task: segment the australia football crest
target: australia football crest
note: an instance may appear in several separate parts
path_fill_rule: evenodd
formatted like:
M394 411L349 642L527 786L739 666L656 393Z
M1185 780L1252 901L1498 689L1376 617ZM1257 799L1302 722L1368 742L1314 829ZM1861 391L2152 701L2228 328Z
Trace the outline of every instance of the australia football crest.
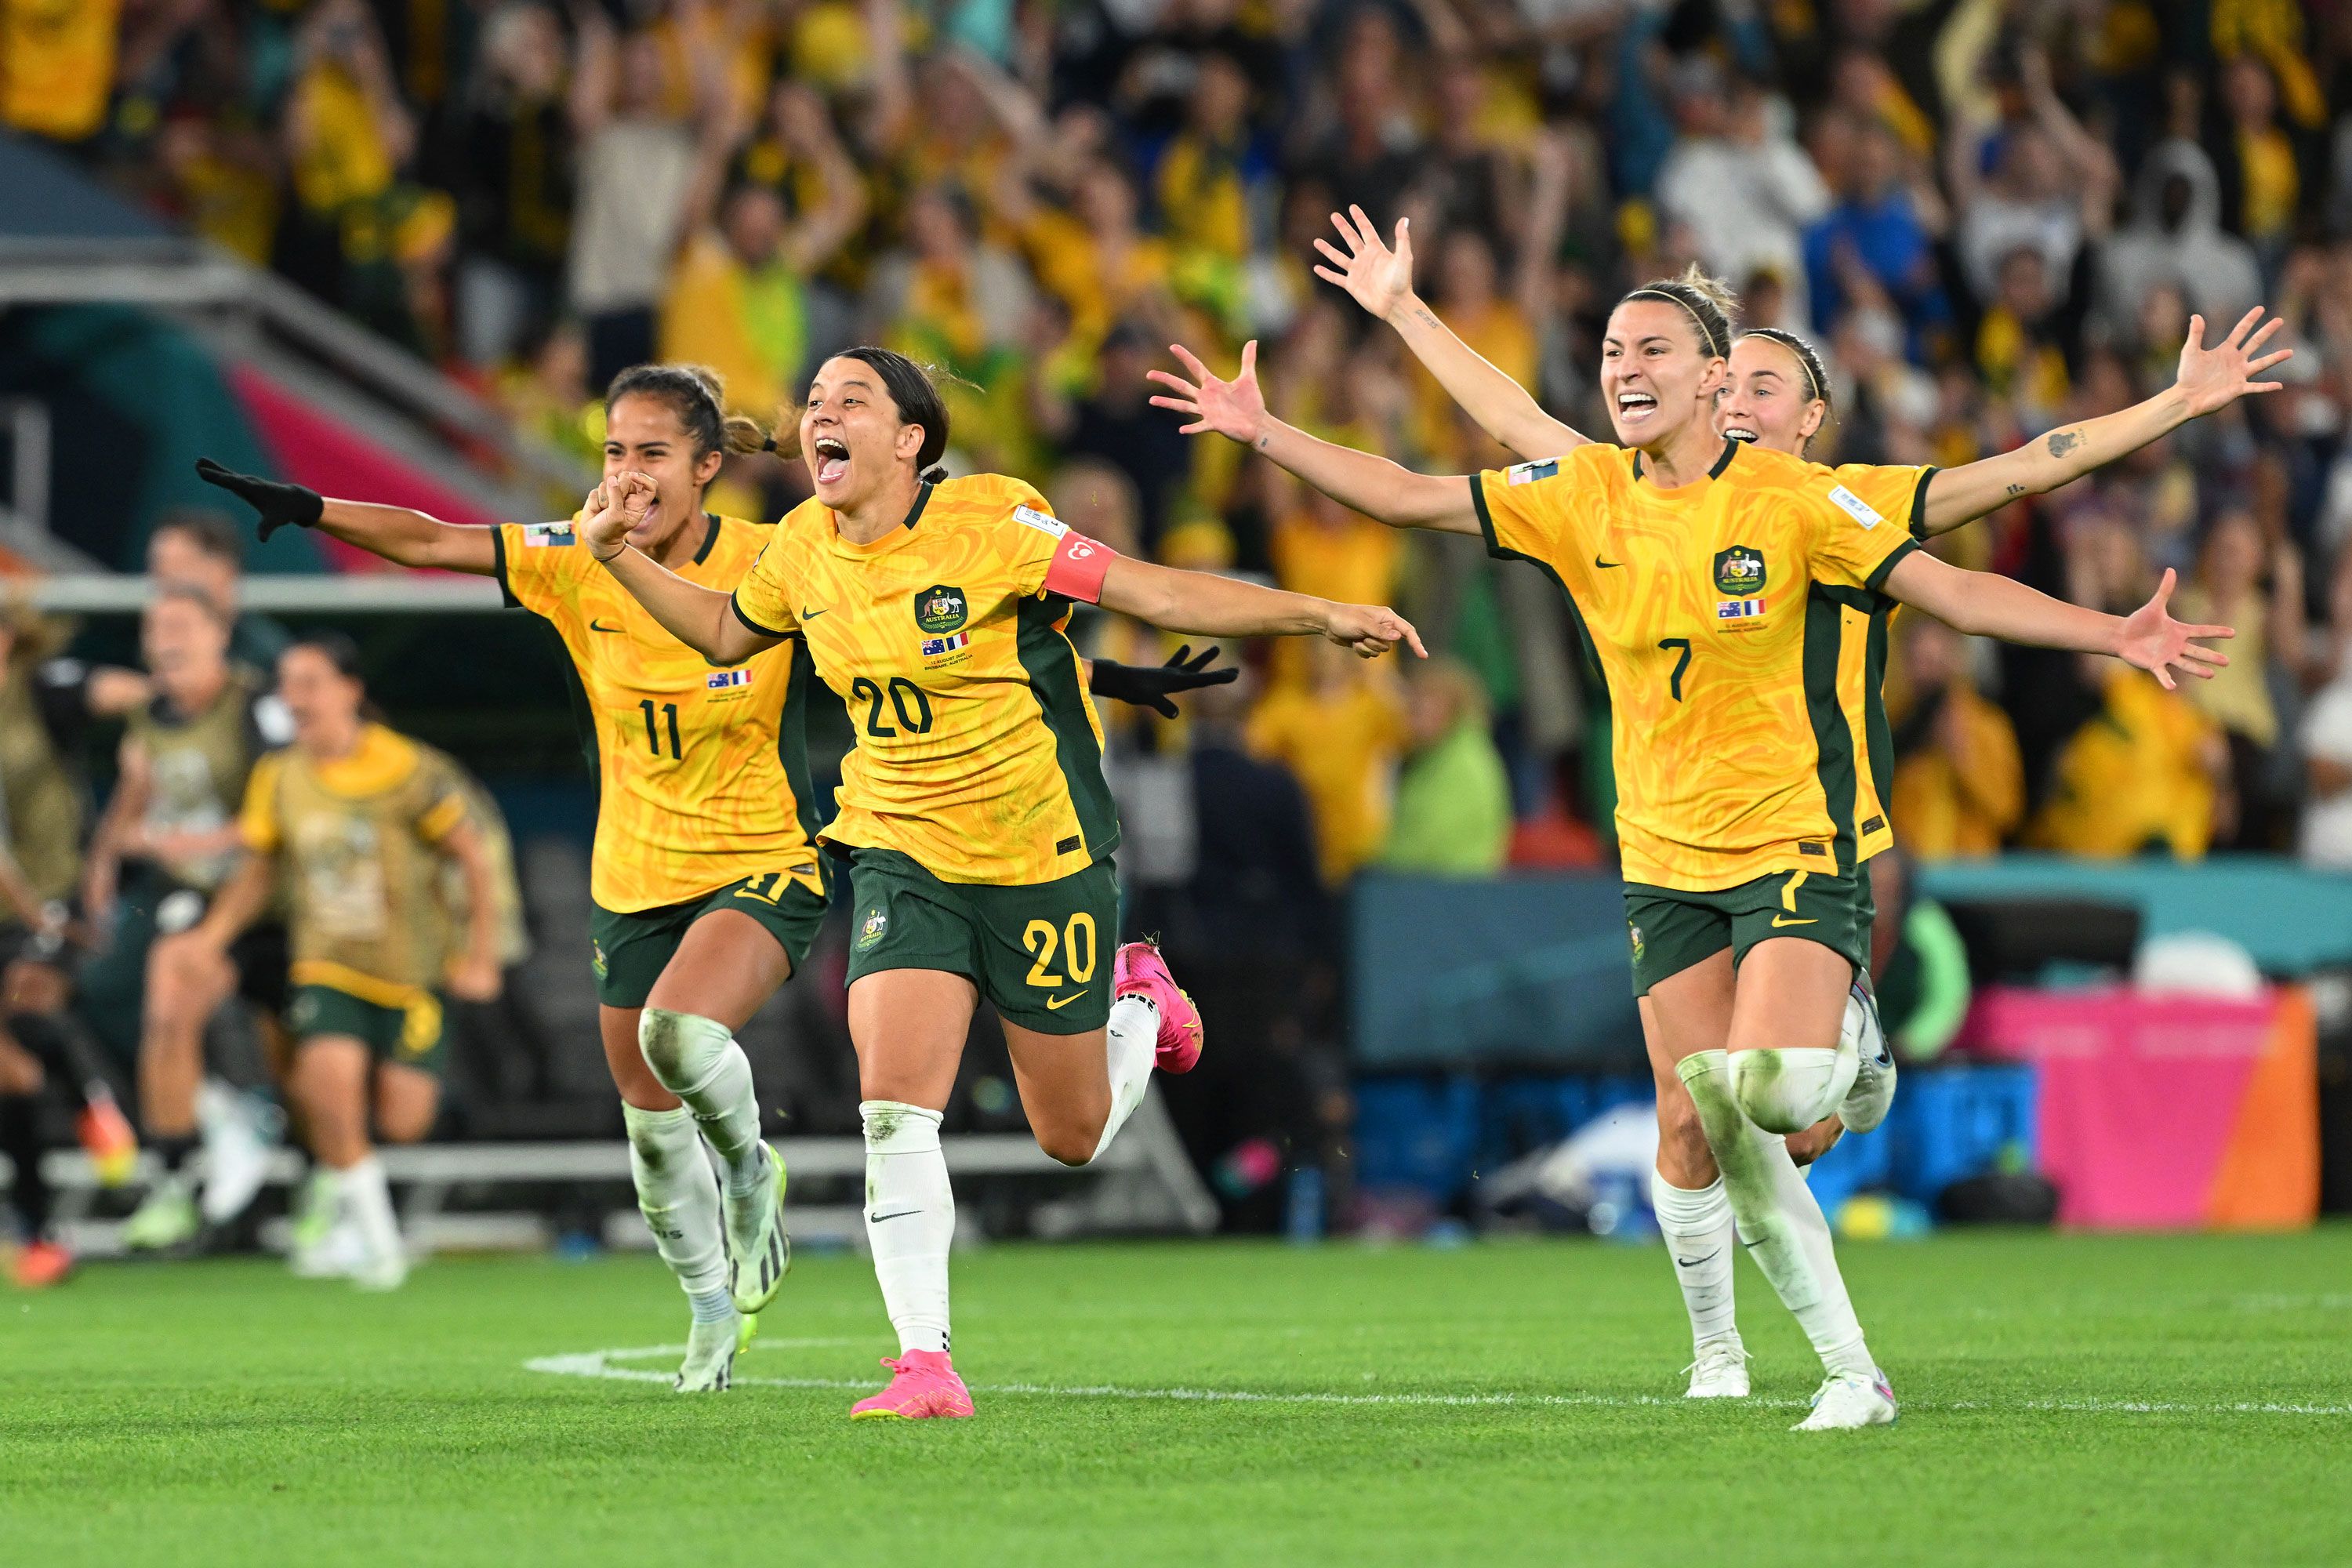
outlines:
M1737 597L1749 597L1760 595L1766 586L1767 572L1765 561L1759 552L1745 546L1734 546L1717 553L1714 559L1714 577L1719 593Z
M953 585L937 584L920 591L915 598L915 618L920 630L928 634L940 635L956 632L965 626L968 616L968 604L962 590Z
M858 952L868 951L882 940L888 929L888 916L886 910L877 909L866 911L862 920L856 943Z

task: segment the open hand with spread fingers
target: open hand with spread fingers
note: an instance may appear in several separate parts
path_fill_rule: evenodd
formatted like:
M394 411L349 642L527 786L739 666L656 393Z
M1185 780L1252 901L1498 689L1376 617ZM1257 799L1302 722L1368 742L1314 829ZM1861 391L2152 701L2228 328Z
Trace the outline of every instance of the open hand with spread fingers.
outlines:
M2123 622L2115 653L2127 663L2153 673L2166 690L2176 689L2175 671L2210 679L2217 668L2228 665L2228 656L2194 639L2233 638L2234 629L2225 626L2184 624L2170 617L2168 605L2176 584L2176 573L2168 567L2152 599Z
M2175 386L2185 399L2185 412L2192 417L2212 413L2244 395L2278 391L2284 384L2275 380L2257 381L2253 378L2293 357L2294 350L2286 347L2256 356L2261 345L2285 323L2278 317L2263 323L2266 309L2258 305L2244 315L2223 341L2209 348L2202 343L2206 322L2200 315L2192 315L2179 363Z
M1171 344L1171 350L1192 379L1189 380L1161 370L1148 371L1147 378L1169 390L1170 394L1151 396L1150 405L1187 416L1191 420L1179 433L1192 435L1213 431L1247 446L1255 446L1266 429L1267 409L1255 375L1256 341L1244 343L1236 377L1227 382L1215 377L1197 356L1181 344Z
M1378 658L1402 644L1409 646L1417 656L1426 658L1427 653L1413 626L1386 606L1370 606L1332 603L1327 606L1323 635L1335 644L1347 647L1365 658Z
M1412 258L1408 218L1398 219L1393 249L1382 243L1377 230L1360 206L1350 206L1349 215L1332 214L1332 222L1347 246L1346 255L1324 238L1316 238L1315 247L1331 264L1314 267L1317 277L1343 288L1360 306L1377 318L1387 320L1412 296Z

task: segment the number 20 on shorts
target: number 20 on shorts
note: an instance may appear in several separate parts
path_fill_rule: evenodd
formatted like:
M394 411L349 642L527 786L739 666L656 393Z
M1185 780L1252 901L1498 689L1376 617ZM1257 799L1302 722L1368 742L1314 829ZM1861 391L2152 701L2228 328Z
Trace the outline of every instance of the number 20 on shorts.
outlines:
M1092 914L1082 910L1072 914L1060 931L1045 919L1029 921L1022 935L1023 945L1034 958L1025 980L1031 987L1055 990L1068 983L1086 984L1096 970L1097 956L1097 927ZM1058 952L1069 973L1067 981L1051 969Z

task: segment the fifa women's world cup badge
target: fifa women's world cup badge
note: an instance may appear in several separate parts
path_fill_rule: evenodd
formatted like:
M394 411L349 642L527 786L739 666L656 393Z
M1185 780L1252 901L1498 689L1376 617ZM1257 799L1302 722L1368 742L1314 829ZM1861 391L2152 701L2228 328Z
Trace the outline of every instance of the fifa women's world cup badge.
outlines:
M1765 606L1762 595L1767 581L1766 563L1759 552L1750 548L1736 545L1715 554L1713 568L1715 585L1725 597L1717 602L1718 630L1743 630L1761 617Z

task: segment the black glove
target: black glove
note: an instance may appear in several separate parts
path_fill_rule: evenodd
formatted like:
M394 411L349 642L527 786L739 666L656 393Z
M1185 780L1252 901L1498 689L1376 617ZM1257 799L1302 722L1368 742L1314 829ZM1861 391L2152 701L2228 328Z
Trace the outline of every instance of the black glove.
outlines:
M1194 657L1189 644L1181 647L1161 667L1132 667L1098 658L1092 660L1089 687L1094 695L1152 709L1167 719L1179 717L1170 694L1234 681L1240 673L1238 667L1208 668L1222 649L1215 645Z
M301 486L278 482L231 470L206 458L198 459L194 467L199 479L229 491L250 504L260 515L258 536L264 542L281 526L314 527L322 516L323 500L320 493Z

